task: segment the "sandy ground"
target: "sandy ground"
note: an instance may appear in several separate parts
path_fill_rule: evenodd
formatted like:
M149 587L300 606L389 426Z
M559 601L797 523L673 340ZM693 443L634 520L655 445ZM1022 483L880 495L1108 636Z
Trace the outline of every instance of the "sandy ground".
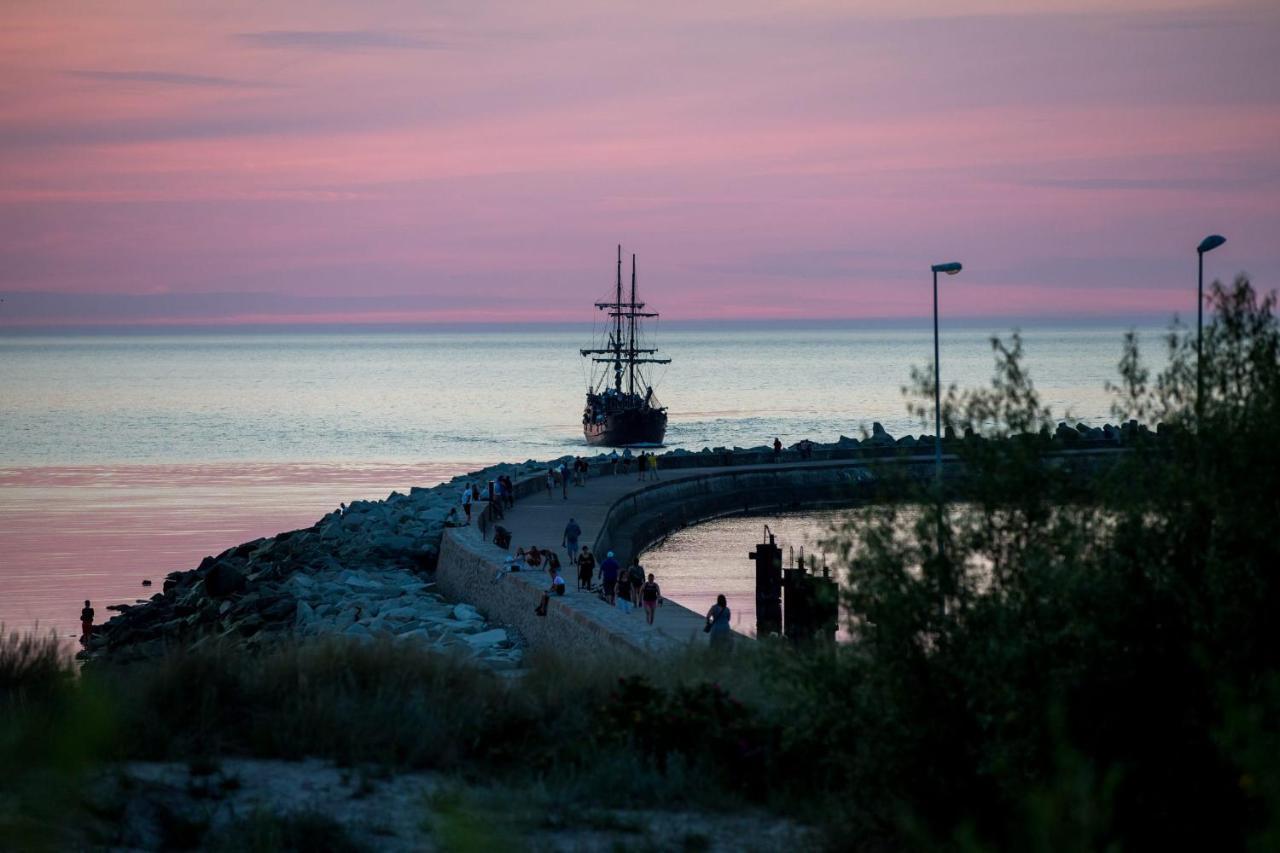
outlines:
M598 808L587 804L542 803L531 805L527 794L463 784L441 774L419 772L390 774L359 768L342 768L317 760L294 761L231 759L197 763L127 763L106 772L94 790L98 814L115 815L101 819L88 846L116 850L156 850L221 843L220 850L250 847L255 825L287 816L321 816L339 824L358 847L378 851L523 850L538 851L760 851L817 849L814 833L793 822L750 808L732 812L619 810Z

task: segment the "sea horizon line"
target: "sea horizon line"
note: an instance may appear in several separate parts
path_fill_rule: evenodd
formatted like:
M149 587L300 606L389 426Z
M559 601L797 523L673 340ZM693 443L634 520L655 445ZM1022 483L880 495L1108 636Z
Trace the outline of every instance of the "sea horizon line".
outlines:
M434 332L476 333L512 331L519 332L590 332L596 325L586 321L451 321L447 322L259 323L202 323L0 324L0 337L117 336L216 335L394 334ZM696 318L662 321L660 328L673 331L790 330L912 330L932 326L932 316L900 317L868 318ZM1155 313L1100 315L978 315L945 317L943 327L967 329L986 328L1007 331L1015 329L1168 327L1177 320L1186 321L1179 314Z

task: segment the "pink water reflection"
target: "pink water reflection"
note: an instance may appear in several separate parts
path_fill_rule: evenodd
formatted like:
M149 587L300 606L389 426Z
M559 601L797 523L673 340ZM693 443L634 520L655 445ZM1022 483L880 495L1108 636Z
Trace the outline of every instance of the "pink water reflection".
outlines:
M433 485L480 466L475 463L442 462L414 464L224 464L76 466L0 468L0 623L8 630L53 629L61 636L78 636L78 612L84 598L92 599L100 622L109 616L107 605L132 602L159 592L165 573L195 567L203 557L251 539L309 525L343 501L384 498L392 491ZM150 588L140 585L145 578L155 582Z

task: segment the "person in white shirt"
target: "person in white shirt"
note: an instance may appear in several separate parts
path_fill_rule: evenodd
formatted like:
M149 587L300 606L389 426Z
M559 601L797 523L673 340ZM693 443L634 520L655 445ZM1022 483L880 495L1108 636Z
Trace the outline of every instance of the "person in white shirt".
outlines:
M541 600L535 611L536 615L542 616L546 617L550 597L553 593L558 596L564 596L566 592L566 584L563 578L558 571L552 572L552 582L550 588L542 594Z

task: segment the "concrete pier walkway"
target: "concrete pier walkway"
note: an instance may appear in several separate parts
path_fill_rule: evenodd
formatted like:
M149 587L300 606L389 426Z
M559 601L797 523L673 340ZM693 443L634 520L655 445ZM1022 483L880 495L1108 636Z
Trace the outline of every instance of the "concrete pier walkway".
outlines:
M647 648L670 648L691 643L705 642L704 616L667 599L658 607L653 625L649 627L641 608L633 608L630 614L615 606L611 607L595 593L577 590L577 565L570 560L562 544L564 529L572 517L582 529L579 546L586 545L594 552L610 510L626 496L648 486L661 484L638 481L636 474L597 475L593 472L584 486L569 485L565 499L561 487L549 494L545 489L519 499L514 508L506 511L504 519L493 522L512 532L511 549L502 551L504 556L521 547L553 548L562 562L561 574L568 586L564 598L553 598L553 606L578 609L615 631L631 636L639 644ZM545 570L536 569L522 574L543 589L548 585ZM619 549L617 557L624 571L632 555ZM602 550L595 554L597 562L596 578L607 552ZM671 480L679 475L694 475L694 471L671 472ZM492 525L488 525L488 538L492 539ZM707 609L715 602L707 601Z

